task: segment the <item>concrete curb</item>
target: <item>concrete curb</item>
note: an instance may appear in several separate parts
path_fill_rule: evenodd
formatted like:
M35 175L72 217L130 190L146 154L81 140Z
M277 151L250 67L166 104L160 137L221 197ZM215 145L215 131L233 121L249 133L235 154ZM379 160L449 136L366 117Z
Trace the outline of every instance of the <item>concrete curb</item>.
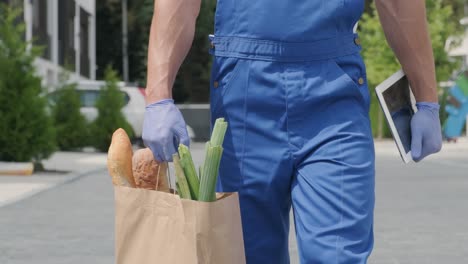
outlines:
M32 162L8 162L0 161L0 175L11 175L24 176L28 176L32 175L34 170L34 166Z
M65 179L59 181L55 183L24 194L7 201L3 202L0 202L0 208L6 207L14 204L23 200L25 200L37 195L67 184L72 183L82 178L101 171L105 171L107 167L102 167L96 168L81 172L74 173L72 172L69 176L65 176Z

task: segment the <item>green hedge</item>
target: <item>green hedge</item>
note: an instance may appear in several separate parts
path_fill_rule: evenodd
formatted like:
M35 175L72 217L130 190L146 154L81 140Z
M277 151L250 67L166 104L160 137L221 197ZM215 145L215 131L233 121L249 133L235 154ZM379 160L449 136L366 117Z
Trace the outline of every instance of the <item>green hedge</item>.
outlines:
M76 83L67 83L64 80L54 95L54 101L55 103L52 114L53 117L57 135L57 143L60 150L75 150L85 146L89 143L89 137L88 124L85 118L80 111L80 97L76 89Z
M49 156L55 149L55 133L52 120L47 109L47 100L44 96L40 78L36 76L33 61L40 53L40 49L34 48L28 49L28 45L23 39L25 26L17 20L20 14L20 10L12 9L4 4L0 4L0 127L0 161L39 161Z
M100 96L96 104L98 111L98 118L92 123L91 132L92 130L91 136L94 147L101 151L106 151L108 150L113 132L118 128L122 128L126 131L130 138L132 138L134 133L132 128L125 118L121 111L125 103L123 93L119 91L117 73L112 68L107 67L105 74L106 85L101 90Z

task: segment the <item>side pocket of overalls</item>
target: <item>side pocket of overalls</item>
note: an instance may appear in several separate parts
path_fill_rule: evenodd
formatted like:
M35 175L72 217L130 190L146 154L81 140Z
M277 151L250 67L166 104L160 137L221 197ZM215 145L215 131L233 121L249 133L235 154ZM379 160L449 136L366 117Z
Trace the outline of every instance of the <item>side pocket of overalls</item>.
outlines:
M227 57L222 57L214 56L213 61L210 80L210 96L211 112L214 116L218 111L222 104L222 98L227 95L231 87L231 83L236 79L239 71L239 59L235 58Z
M333 59L333 61L336 66L346 78L353 87L358 90L361 95L367 111L368 113L370 106L370 95L367 82L366 70L364 62L360 54L358 53L353 54Z

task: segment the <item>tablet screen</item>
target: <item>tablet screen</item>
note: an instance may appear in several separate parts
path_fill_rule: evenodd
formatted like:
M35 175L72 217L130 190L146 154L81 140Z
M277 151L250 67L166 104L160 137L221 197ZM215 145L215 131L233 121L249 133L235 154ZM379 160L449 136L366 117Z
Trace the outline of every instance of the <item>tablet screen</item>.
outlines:
M406 153L410 152L411 146L411 130L410 126L412 117L414 113L412 106L411 98L410 93L410 87L406 76L404 76L397 81L391 86L382 93L384 99L394 123L402 144Z

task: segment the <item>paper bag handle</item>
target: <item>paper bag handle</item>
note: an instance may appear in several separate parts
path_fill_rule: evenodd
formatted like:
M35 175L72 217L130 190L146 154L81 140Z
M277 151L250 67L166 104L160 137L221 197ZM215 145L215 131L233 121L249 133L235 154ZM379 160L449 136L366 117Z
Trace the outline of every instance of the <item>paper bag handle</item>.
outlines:
M172 180L169 165L169 163L165 163L167 164L167 177L169 188L169 193L171 189L173 190L173 194L175 194L176 190L176 188L173 188L172 185ZM158 170L157 174L155 190L157 191L159 186L159 181L160 175L161 163L158 167Z

